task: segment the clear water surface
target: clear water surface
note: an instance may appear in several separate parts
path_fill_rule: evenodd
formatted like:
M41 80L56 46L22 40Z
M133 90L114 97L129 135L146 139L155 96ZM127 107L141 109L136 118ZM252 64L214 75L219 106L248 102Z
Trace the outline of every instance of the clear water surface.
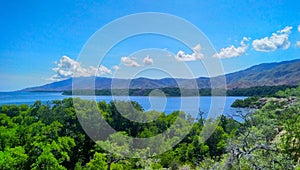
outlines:
M237 99L243 99L246 97L227 96L225 101L225 105L222 103L217 103L213 106L211 106L211 101L214 99L223 98L216 96L210 96L188 97L173 97L135 96L119 96L115 97L109 96L72 96L74 97L78 97L82 99L100 101L104 100L109 103L112 100L121 100L126 101L130 100L138 102L144 109L145 111L154 110L168 114L172 113L173 111L180 110L190 114L194 117L196 116L195 110L200 110L205 113L206 117L211 107L214 108L212 115L218 115L223 113L225 115L232 115L238 112L241 113L245 113L249 111L248 109L236 108L230 107L233 102ZM43 103L54 100L60 100L71 97L63 95L59 92L0 92L0 105L7 104L17 104L15 105L23 104L27 104L32 105L36 100L40 100ZM199 102L199 108L194 108L195 105L198 105L194 102Z

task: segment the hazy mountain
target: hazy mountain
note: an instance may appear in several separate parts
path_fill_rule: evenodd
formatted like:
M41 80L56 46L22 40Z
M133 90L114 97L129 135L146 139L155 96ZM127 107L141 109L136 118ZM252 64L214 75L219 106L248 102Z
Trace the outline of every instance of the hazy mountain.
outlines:
M236 72L232 73L226 75L227 85L230 88L235 88L248 87L268 85L298 85L300 82L300 59L296 59L298 60L287 61L275 63L270 63L260 64L241 71Z
M247 69L232 73L226 74L227 87L230 88L246 88L244 87L279 85L298 85L300 82L300 59L275 63L266 63L253 66ZM210 78L204 77L198 78L194 81L190 79L180 79L168 78L158 79L138 78L130 80L128 79L115 79L100 77L83 77L79 78L75 78L78 85L78 89L90 89L91 87L86 84L87 80L95 79L95 89L110 89L113 83L113 88L123 89L128 87L134 89L149 89L169 87L178 87L179 83L181 87L188 88L193 88L193 82L196 82L199 88L210 88ZM72 79L65 80L47 84L42 86L27 88L21 91L59 91L72 90ZM214 79L221 78L219 77L214 77Z

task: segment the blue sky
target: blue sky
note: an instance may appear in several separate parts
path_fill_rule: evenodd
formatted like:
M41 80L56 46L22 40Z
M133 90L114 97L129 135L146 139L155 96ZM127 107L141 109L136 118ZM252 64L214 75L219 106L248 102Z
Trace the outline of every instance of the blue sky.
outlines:
M177 16L186 20L200 29L210 41L216 50L215 58L219 58L222 62L225 73L241 70L256 64L296 59L300 58L300 7L300 2L296 1L221 1L148 1L144 0L136 1L91 1L87 2L81 1L51 1L47 2L37 1L29 1L25 4L18 1L9 1L5 0L0 2L0 38L0 77L1 81L0 91L7 91L21 89L26 87L40 85L63 79L72 76L72 68L80 67L79 75L86 76L90 75L97 66L83 65L76 61L83 47L89 38L99 29L114 20L127 15L144 12L156 12L165 13ZM101 64L99 75L109 77L113 76L116 70L140 68L154 65L154 63L163 63L169 67L175 67L162 59L164 55L168 55L164 50L172 54L174 58L178 57L192 69L196 76L203 76L205 71L201 66L201 54L197 55L195 49L188 48L181 43L168 37L153 35L146 35L127 38L111 50ZM153 71L137 76L145 76L156 78L167 76L167 74L160 74ZM142 50L150 48L161 49L161 51L155 51L155 56L147 55L147 50Z

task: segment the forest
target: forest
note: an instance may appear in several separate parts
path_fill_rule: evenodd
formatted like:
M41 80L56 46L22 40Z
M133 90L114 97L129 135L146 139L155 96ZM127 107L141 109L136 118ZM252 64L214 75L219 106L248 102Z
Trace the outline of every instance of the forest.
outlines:
M203 112L199 108L199 114L195 120L187 113L176 111L168 115L154 111L146 112L137 102L112 101L108 103L103 101L99 102L68 98L69 99L50 101L44 105L38 100L32 105L0 105L0 169L62 169L90 170L149 169L238 169L300 169L300 87L288 88L278 91L259 108L251 111L246 114L237 113L233 115L223 115L215 119L203 119ZM124 136L139 138L146 138L155 136L165 131L176 134L181 134L185 132L188 123L192 123L188 134L176 145L172 146L172 140L165 140L166 146L160 146L155 140L148 145L156 145L155 150L140 149L139 155L135 157L124 157L118 153L129 153L133 148L126 142ZM80 123L83 119L93 123L95 130L101 122L93 117L96 112L97 116L104 120L121 135L100 136L105 129L98 129L95 134L101 141L94 142L85 132ZM131 118L137 112L141 115L137 119L156 119L145 123L132 121L121 115L119 108ZM159 150L167 146L174 147L160 154ZM110 147L115 146L115 152L108 152L105 146ZM179 122L177 128L172 128L173 122ZM78 105L88 109L77 111ZM240 117L244 121L238 122L233 118ZM296 100L290 101L291 96Z

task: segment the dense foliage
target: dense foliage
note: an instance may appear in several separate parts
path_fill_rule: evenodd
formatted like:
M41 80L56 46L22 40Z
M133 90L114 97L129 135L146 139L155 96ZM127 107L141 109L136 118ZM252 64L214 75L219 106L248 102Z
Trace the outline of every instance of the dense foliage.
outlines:
M289 98L291 94L297 98L292 102L285 102L288 100L269 100L262 108L244 115L230 115L243 117L243 122L238 122L229 117L221 116L218 121L202 119L203 112L199 112L199 119L193 120L190 116L178 111L168 115L156 112L144 112L142 107L136 102L114 102L107 103L103 101L96 104L102 116L111 126L124 135L141 138L154 136L170 128L176 119L195 122L187 136L176 146L164 153L149 157L144 154L139 158L126 158L114 153L108 152L90 139L83 130L77 118L93 120L90 115L93 111L93 107L76 114L73 99L58 100L43 104L39 101L30 106L26 105L1 105L0 110L0 169L121 169L160 169L164 168L175 169L295 169L299 165L300 155L300 108L299 95L300 87L293 89L289 89L276 93L283 98ZM103 143L108 145L121 144L116 151L129 152L130 148L127 144L122 145L124 139L116 136L106 138ZM117 108L121 108L130 117L134 111L142 115L137 119L154 118L157 120L144 123L129 120L120 115ZM91 106L96 103L75 98L77 105ZM179 128L173 133L180 133L186 129ZM213 132L204 143L205 135ZM211 128L215 123L217 123L216 128Z
M298 86L288 85L279 85L277 86L258 86L246 88L238 88L232 89L227 91L227 95L230 96L272 96L275 94L279 91L285 91L286 89L293 88L297 87Z
M260 105L259 97L255 96L251 96L253 97L249 97L244 99L238 99L233 102L231 106L232 107L237 107L244 108L248 107L251 108L255 108Z

